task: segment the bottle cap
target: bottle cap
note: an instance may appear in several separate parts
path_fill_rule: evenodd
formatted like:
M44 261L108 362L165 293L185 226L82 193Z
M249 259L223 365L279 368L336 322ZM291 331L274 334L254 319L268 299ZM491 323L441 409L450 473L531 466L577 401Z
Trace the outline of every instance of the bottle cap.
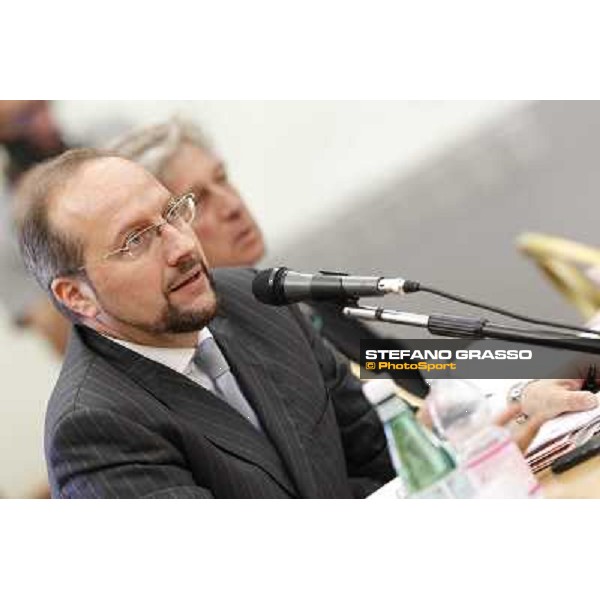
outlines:
M385 378L374 379L364 383L362 389L365 396L373 406L376 406L395 396L396 396L396 388L394 383L391 379Z

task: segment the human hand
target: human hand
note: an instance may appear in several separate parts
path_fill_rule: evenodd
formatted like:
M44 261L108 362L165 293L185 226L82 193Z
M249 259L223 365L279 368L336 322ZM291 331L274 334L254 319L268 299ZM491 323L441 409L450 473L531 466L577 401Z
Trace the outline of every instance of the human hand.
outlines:
M500 414L495 421L497 425L508 426L514 440L524 453L527 449L540 428L546 421L566 412L574 412L593 409L598 405L598 398L590 392L580 391L583 381L579 379L555 379L551 380L540 380L530 383L524 389L519 403L513 403ZM514 421L521 414L527 415L527 419L522 422Z
M583 380L579 379L551 379L534 381L525 387L520 399L521 411L530 419L534 418L541 423L555 417L564 412L573 412L589 410L598 406L598 398L590 392L581 391Z
M535 437L544 421L539 415L535 415L527 419L523 422L517 422L517 417L522 414L520 405L517 403L512 403L494 419L495 424L499 426L506 427L510 432L513 439L521 451L525 454L527 449Z

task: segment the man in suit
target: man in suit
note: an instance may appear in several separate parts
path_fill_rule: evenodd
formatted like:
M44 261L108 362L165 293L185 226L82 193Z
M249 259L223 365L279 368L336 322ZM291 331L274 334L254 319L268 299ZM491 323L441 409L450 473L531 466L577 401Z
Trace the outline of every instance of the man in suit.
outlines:
M27 265L61 311L75 323L64 365L47 409L45 447L53 497L68 498L246 498L338 498L364 496L393 477L382 427L345 364L336 357L294 307L271 308L258 304L251 295L252 270L226 270L210 275L204 253L191 225L195 212L195 199L189 194L175 197L147 171L129 161L92 150L70 151L35 169L21 189L25 208L20 225L21 248Z

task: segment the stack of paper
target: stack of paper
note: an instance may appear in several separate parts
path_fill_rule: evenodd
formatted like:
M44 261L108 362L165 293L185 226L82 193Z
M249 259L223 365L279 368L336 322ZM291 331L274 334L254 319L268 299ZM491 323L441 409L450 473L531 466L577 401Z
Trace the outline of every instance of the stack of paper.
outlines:
M533 471L538 472L549 466L560 456L572 449L578 433L585 428L590 430L592 434L596 431L600 431L600 407L587 411L563 414L549 421L542 426L527 450L526 457Z

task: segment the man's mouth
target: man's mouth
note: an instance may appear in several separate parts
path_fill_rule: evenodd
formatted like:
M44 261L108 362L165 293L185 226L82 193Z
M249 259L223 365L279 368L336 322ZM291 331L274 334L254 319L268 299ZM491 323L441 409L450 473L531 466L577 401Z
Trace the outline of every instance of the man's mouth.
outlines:
M201 265L198 265L182 278L178 280L172 285L169 288L169 293L175 292L181 289L185 286L199 279L203 274L203 269Z

